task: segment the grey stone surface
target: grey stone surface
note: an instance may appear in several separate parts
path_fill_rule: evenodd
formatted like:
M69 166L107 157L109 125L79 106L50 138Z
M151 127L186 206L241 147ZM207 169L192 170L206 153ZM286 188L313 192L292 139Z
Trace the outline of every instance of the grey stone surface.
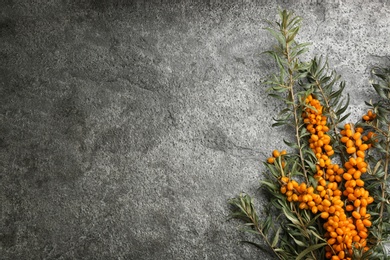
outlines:
M388 1L338 0L260 1L189 1L19 0L0 0L0 27L0 191L1 208L0 229L0 259L274 259L254 248L236 243L244 236L235 230L239 222L226 220L229 211L226 200L245 190L255 197L259 207L264 201L257 189L263 170L261 163L274 148L283 148L280 137L288 135L282 129L271 129L272 117L283 105L268 98L260 80L274 70L273 61L259 53L271 48L273 40L263 29L264 19L275 20L278 7L293 10L305 19L299 40L313 42L307 57L318 54L327 54L330 64L345 78L351 97L351 111L357 115L364 111L363 100L372 97L373 92L368 84L369 70L375 64L389 64L390 50L390 5Z

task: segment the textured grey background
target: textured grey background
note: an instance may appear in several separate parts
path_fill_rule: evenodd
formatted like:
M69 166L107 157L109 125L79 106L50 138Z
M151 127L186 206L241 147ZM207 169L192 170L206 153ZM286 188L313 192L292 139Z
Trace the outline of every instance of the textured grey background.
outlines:
M260 259L273 259L251 247L236 244L244 236L235 230L239 222L226 220L229 210L226 200L245 190L256 197L258 206L264 201L257 189L263 168L261 163L274 148L283 148L279 137L289 135L281 129L271 129L272 118L282 105L269 99L259 80L275 70L273 62L259 53L271 48L274 41L263 29L265 19L276 20L278 7L291 9L304 18L303 28L298 40L313 42L308 55L325 54L334 68L343 75L352 96L351 110L356 116L363 111L362 101L373 96L368 80L370 67L376 64L389 65L390 49L390 5L388 1L317 0L283 1L232 1L186 1L20 0L0 0L0 180L1 184L0 259Z

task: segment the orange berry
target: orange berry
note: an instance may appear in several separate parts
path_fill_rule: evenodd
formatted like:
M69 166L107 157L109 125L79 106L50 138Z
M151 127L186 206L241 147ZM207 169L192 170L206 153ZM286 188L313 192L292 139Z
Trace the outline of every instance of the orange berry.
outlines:
M363 161L357 163L357 167L360 169L366 167L367 165L367 163ZM359 150L359 152L363 152L361 151Z
M353 164L352 166L351 162L347 161L344 165L345 168L348 169L349 169L353 168Z
M374 201L374 198L372 197L368 197L367 199L367 203L370 204Z
M352 175L348 173L344 173L343 176L344 179L347 180L347 181L352 179Z
M362 190L360 188L356 188L354 191L355 198L356 196L357 198L361 196L362 194Z
M322 127L323 132L325 132L329 131L329 127L325 125Z
M289 180L289 178L285 176L281 178L281 180L284 184L288 184L287 183Z
M299 192L303 192L302 193L306 191L307 187L306 183L304 182L302 182L299 186L299 188L297 188L301 191Z
M360 213L356 211L354 211L353 210L352 215L355 219L360 219L361 217Z
M327 184L325 179L322 178L318 180L318 181L320 185L325 187L326 185Z
M354 147L348 147L346 151L348 154L352 154L356 152L356 148Z
M360 179L357 179L356 181L356 185L360 187L363 187L364 185L364 181Z
M347 173L351 174L351 175L355 173L356 171L356 169L355 168L351 168L349 169L348 169Z
M373 224L372 223L370 220L366 219L364 219L363 222L364 226L369 227Z
M362 144L359 148L359 150L364 151L366 151L368 149L368 145L366 144Z
M304 202L301 202L299 206L300 209L305 209L307 206L308 205Z
M360 238L363 238L364 239L368 237L367 233L364 231L360 231L359 234Z
M342 195L347 196L351 193L353 192L353 188L351 187L347 187L346 190L345 189L342 193Z
M361 216L361 217L365 217L366 215L366 209L367 211L366 207L361 207L359 213Z
M339 244L334 247L335 251L339 252L343 250L342 246ZM338 259L337 257L336 259Z
M267 161L269 164L273 164L275 162L275 158L273 157L269 157L267 160Z
M350 159L348 160L351 165L353 166L357 165L357 162L355 158L351 157L352 158L348 158Z
M316 189L318 189L316 190L320 192L323 191L325 189L324 186L318 185Z
M342 229L341 228L337 228L336 231L337 234L339 235L343 235L344 233Z
M334 155L335 152L332 150L326 152L328 156L330 156Z
M321 214L321 218L326 219L329 217L329 213L327 212L322 212Z
M278 150L274 150L272 154L273 154L273 157L279 157L280 155L279 151Z
M327 145L324 146L325 151L332 151L333 150L332 146L331 146L327 144Z
M324 206L328 206L327 207L331 206L331 202L327 199L325 199L322 201L322 205Z
M359 132L355 132L352 137L355 141L356 140L360 139L361 135L361 133Z
M335 196L341 196L342 195L342 191L337 189L336 189L333 194ZM335 178L336 180L336 177L340 177L339 176L335 176Z
M354 207L356 208L360 206L361 202L359 199L356 199L354 202Z
M335 181L339 183L339 182L343 181L342 180L341 176L337 175L335 177Z
M353 195L355 194L352 193L348 194L348 199L352 201L355 201L357 198Z
M363 131L364 131L362 127L356 127L355 132L363 133Z
M316 135L311 135L311 140L315 141L313 142L318 141L319 137Z

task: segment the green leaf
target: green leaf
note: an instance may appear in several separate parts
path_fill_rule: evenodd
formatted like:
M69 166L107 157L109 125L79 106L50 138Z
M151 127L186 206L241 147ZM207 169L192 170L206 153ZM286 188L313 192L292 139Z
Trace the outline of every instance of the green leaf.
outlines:
M314 172L316 172L316 165L312 162L308 160L305 160L305 163L309 166L311 171Z
M261 180L260 183L267 186L271 189L275 191L277 190L277 186L273 183L271 183L267 181Z
M296 143L285 141L287 140L283 139L284 143L290 147L295 149L299 149L299 147Z
M383 98L387 99L387 96L385 92L383 87L381 85L377 84L372 84L372 85L377 93Z
M289 43L295 39L295 37L297 34L300 28L298 27L294 27L296 28L291 29L291 32L290 30L288 37L287 35L286 43Z
M348 118L351 113L347 113L347 114L343 116L343 117L338 120L341 122L342 122L346 119Z
M298 219L290 212L284 207L282 209L284 214L288 220L292 223L296 225L300 225L300 223Z
M274 38L277 39L277 40L282 47L285 48L286 44L286 42L283 36L280 32L278 32L271 28L266 28L264 29L271 33Z
M271 245L273 248L276 246L279 241L279 239L280 233L282 229L283 228L279 227L274 236L274 238Z
M250 241L243 240L239 242L244 243L246 243L254 246L258 248L267 253L269 253L269 252L263 245Z
M296 260L299 260L306 256L307 254L311 252L327 245L327 243L323 243L319 244L313 245L309 247L304 250L297 256Z
M347 100L344 106L339 109L336 111L336 115L339 116L344 113L347 109L349 104L350 98L349 94L347 94Z
M275 93L269 93L268 95L274 98L281 100L285 100L285 98L280 95L279 95Z

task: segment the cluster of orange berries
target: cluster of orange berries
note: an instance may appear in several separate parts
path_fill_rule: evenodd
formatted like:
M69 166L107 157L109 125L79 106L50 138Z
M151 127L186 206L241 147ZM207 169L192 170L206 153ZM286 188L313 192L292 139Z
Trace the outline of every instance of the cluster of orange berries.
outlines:
M363 115L362 119L365 121L371 121L375 119L376 118L376 114L375 113L374 114L372 110L368 110L366 114L364 115Z
M367 243L368 229L372 224L370 220L371 215L367 213L367 205L375 201L364 187L364 182L361 177L367 170L367 164L365 161L365 151L371 146L363 142L362 137L363 129L359 127L353 128L351 124L346 124L341 132L341 142L345 144L346 148L346 152L350 155L347 162L344 163L345 170L341 171L344 182L340 185L343 189L343 210L339 216L329 217L323 227L328 231L325 235L329 245L333 245L326 247L327 252L326 254L327 258L338 259L351 259L352 251L352 247L361 248L368 251ZM350 212L347 216L346 212Z
M371 145L364 143L371 138L372 133L362 136L363 128L354 128L348 123L341 132L341 140L346 146L347 152L350 156L349 160L344 164L345 170L337 164L333 164L330 157L335 153L330 143L331 137L325 133L330 130L327 126L327 117L322 114L323 108L318 100L310 94L305 100L307 106L302 115L306 128L311 134L309 143L318 160L315 177L318 182L317 187L308 187L305 182L300 183L287 177L280 178L281 185L280 192L286 195L288 201L299 203L299 208L311 210L315 215L318 211L325 221L323 225L326 231L325 236L328 243L326 247L326 258L334 260L341 259L351 259L353 247L368 250L367 243L368 229L371 225L370 216L367 212L367 205L374 202L368 191L364 189L364 181L359 177L367 171L367 164L364 160L366 151ZM269 158L267 162L272 163L275 161Z
M274 150L272 154L274 156L269 157L267 160L268 163L272 164L276 161L278 157L280 157L287 154L286 150L281 151L281 152L277 150ZM282 158L282 162L281 160L282 167L285 167L285 162Z

